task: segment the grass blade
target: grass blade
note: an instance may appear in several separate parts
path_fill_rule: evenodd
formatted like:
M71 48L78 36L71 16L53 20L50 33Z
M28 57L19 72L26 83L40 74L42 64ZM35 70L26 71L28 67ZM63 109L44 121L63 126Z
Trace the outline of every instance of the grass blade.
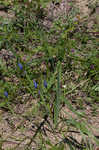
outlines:
M57 75L57 88L56 95L57 93L56 97L57 95L54 105L54 119L55 127L57 125L58 115L59 117L60 105L60 87L61 73L61 64L62 63L58 62L57 69L58 74Z

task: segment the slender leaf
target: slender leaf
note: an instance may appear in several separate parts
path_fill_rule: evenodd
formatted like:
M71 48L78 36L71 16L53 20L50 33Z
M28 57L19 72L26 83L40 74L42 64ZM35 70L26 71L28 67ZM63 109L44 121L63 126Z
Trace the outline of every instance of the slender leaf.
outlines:
M57 123L60 109L60 99L61 101L60 92L60 87L61 73L61 64L59 61L57 67L57 73L58 71L57 76L57 88L56 95L57 93L56 97L57 95L54 105L54 122L56 126Z

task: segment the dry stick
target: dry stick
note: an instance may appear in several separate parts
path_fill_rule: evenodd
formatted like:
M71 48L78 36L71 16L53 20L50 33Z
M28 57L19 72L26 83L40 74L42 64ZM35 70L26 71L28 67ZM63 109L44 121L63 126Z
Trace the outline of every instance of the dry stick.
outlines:
M70 136L69 136L67 137L66 137L56 144L57 145L62 143L66 143L70 145L71 144L76 148L82 149L86 148L86 146L81 144L75 139Z
M70 130L67 132L79 133L81 132L78 131ZM94 133L95 138L99 139L99 135L95 135ZM88 136L88 134L84 132L84 134Z
M42 127L42 125L43 127L48 118L48 114L47 113L44 117L44 119L40 124L37 129L34 135L31 139L29 143L26 145L30 146L33 141L33 140L41 129Z
M47 113L44 117L44 119L40 124L37 129L34 135L30 140L30 142L26 145L29 146L30 146L33 141L33 140L41 129L42 126L44 126L44 124L47 120L48 116ZM21 143L21 142L15 147L17 148ZM25 139L26 139L26 138L25 137Z

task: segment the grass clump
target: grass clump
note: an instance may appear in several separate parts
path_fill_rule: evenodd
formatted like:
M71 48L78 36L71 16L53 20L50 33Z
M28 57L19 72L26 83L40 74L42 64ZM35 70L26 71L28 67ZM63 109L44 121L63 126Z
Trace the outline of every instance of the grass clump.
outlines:
M52 26L48 29L42 24L47 15L44 9L46 5L46 1L35 1L37 3L38 7L34 9L34 0L29 3L28 1L20 2L19 1L6 3L6 1L2 3L5 5L10 6L14 13L14 17L11 21L1 18L0 29L1 34L0 41L0 77L0 109L15 117L21 117L23 123L19 125L15 128L16 130L24 128L23 133L28 129L33 131L32 136L26 136L20 140L14 137L18 143L15 148L22 146L22 142L28 139L28 143L25 144L24 149L32 149L33 142L35 149L63 150L68 149L72 150L76 149L89 150L93 149L94 143L98 145L99 144L98 137L92 133L92 129L88 122L89 119L86 114L86 109L88 105L93 110L93 114L97 116L99 101L98 102L99 92L98 78L99 74L98 44L96 36L90 36L91 33L85 32L87 25L84 21L81 25L78 19L75 22L76 10L74 14L74 8L72 8L69 14L58 18L52 21ZM81 138L80 143L72 133L79 134ZM21 113L16 110L16 106L20 106L24 108ZM25 121L29 123L29 127L25 127ZM3 139L1 139L0 144L2 149ZM15 124L12 118L12 124ZM90 142L86 141L87 138ZM4 140L7 142L8 139ZM0 136L4 138L3 135ZM43 14L42 12L43 7Z

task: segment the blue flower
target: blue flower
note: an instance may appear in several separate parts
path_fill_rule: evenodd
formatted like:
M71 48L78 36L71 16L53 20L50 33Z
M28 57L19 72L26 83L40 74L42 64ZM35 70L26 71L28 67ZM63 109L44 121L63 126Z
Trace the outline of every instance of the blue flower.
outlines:
M4 93L5 98L6 97L8 97L8 92L6 90Z
M94 69L94 65L92 63L90 67L92 69Z
M37 88L37 84L35 80L33 80L34 86L36 88Z
M18 65L21 71L23 68L23 67L21 63L18 63Z
M44 84L43 82L45 88L47 88L47 84L46 80L44 80Z
M74 53L75 51L75 49L71 49L71 52Z

